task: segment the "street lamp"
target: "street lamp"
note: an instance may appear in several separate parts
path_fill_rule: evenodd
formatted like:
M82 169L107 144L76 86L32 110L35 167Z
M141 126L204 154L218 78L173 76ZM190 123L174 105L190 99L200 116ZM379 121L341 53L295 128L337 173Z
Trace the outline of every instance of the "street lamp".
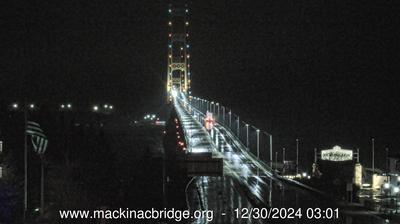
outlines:
M240 119L238 115L237 118L237 136L240 140Z
M70 108L73 106L71 104L67 104L67 108L71 109Z
M60 106L61 109L64 109L65 107L64 103L63 105L62 103Z
M395 213L397 213L398 203L398 195L400 191L400 189L397 185L393 190L396 195L396 198L395 205L396 203L395 210L396 208Z
M35 105L33 104L29 104L29 108L32 109L36 108L35 107Z
M232 131L232 112L230 109L229 114L229 127Z
M283 147L282 150L283 155L282 156L283 164L285 161L285 147Z
M222 116L224 126L225 124L225 107L221 105L222 109L222 114L223 112Z
M12 106L13 109L18 109L18 104L17 103L13 103Z
M249 124L246 123L245 125L246 127L246 146L249 150Z
M216 103L217 109L217 118L219 121L220 115L220 108L219 103Z
M95 105L94 107L93 105L93 110L95 111L99 111L97 110L99 109L97 105Z
M258 129L256 130L257 138L257 157L259 160L260 155L259 151L260 147L260 141L259 136L260 130Z
M298 173L299 159L299 139L296 139L296 175L298 175L299 171Z

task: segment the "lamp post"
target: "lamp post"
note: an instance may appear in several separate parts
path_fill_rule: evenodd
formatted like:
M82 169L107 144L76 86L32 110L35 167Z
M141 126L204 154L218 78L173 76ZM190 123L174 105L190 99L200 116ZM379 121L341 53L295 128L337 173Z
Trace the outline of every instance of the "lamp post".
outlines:
M389 170L389 149L387 146L385 150L386 150L386 160L385 158L386 171L387 173L391 172Z
M222 116L224 126L225 124L225 107L221 105L222 109L222 114L223 112Z
M220 108L219 103L216 103L217 109L217 118L219 122L220 116Z
M400 189L397 185L395 188L394 186L394 190L393 188L395 195L396 198L395 203L395 213L397 213L398 207L398 196Z
M283 155L282 157L283 165L285 161L285 147L283 147L282 150Z
M372 138L372 175L374 175L375 171L374 156L374 138Z
M237 120L237 136L240 140L240 119L238 115Z
M272 144L272 135L267 133L265 134L269 135L269 141L270 139L269 145L270 143L270 166L272 170L272 158L273 160L272 156L273 158L272 149L273 151Z
M246 128L246 146L249 150L249 124L245 124Z
M260 130L258 129L256 130L257 136L257 158L259 159L260 156L259 153L260 144L259 137Z
M298 170L299 162L299 139L296 139L296 175L298 175L299 171L298 173L299 169Z
M284 147L283 146L282 152L283 150L282 154L283 152L282 161L283 164L282 165L282 174L285 174L286 173L285 168L285 151L286 151Z
M232 112L230 109L229 114L229 126L232 131Z

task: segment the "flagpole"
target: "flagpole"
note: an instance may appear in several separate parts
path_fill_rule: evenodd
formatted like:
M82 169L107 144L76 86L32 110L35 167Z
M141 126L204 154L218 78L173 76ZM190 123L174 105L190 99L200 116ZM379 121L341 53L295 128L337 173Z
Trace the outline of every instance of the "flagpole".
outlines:
M27 106L25 101L24 110L24 152L24 173L25 171L24 178L24 212L23 214L24 222L26 221L28 202L28 159L27 140L27 135L26 131L27 123Z
M41 215L43 218L44 212L44 155L42 155L40 156L41 162L41 201L40 199L41 207Z

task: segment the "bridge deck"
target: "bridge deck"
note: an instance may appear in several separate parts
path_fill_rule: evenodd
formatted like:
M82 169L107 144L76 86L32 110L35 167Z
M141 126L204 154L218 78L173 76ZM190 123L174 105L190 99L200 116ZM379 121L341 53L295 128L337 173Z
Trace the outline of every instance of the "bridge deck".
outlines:
M271 170L265 163L258 161L232 133L222 125L217 123L210 134L206 131L201 122L204 118L204 114L177 98L175 106L184 128L189 150L193 152L212 152L213 156L222 157L224 164L224 173L222 177L198 177L196 183L202 193L201 196L206 209L214 210L217 221L216 223L259 223L261 220L237 220L233 212L235 208L265 207L303 208L304 212L308 208L313 208L317 207L322 208L336 206L330 201L328 201L319 194L314 194L295 184L280 180L273 175ZM201 220L197 220L196 223L207 223ZM287 220L289 224L292 220ZM281 220L283 224L286 221Z

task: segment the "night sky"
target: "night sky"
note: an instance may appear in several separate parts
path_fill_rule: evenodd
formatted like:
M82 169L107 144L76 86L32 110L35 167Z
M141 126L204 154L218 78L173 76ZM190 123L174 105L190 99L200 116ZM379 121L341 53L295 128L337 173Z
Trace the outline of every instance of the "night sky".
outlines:
M314 147L325 148L338 144L348 148L360 148L364 158L369 157L370 137L375 136L377 151L383 161L384 147L389 146L392 152L400 152L399 91L400 86L399 69L399 44L400 38L398 8L392 1L367 1L358 3L351 1L249 1L195 1L190 3L191 23L192 93L196 96L214 100L230 107L247 121L274 134L275 148L286 147L290 157L293 153L296 137L300 138L302 151L311 152ZM25 92L34 102L58 102L69 101L89 104L99 102L107 102L136 113L143 112L143 108L156 110L163 104L165 87L167 59L167 1L134 1L130 0L108 1L103 0L83 1L10 1L0 6L0 38L0 96L5 102L23 100Z

